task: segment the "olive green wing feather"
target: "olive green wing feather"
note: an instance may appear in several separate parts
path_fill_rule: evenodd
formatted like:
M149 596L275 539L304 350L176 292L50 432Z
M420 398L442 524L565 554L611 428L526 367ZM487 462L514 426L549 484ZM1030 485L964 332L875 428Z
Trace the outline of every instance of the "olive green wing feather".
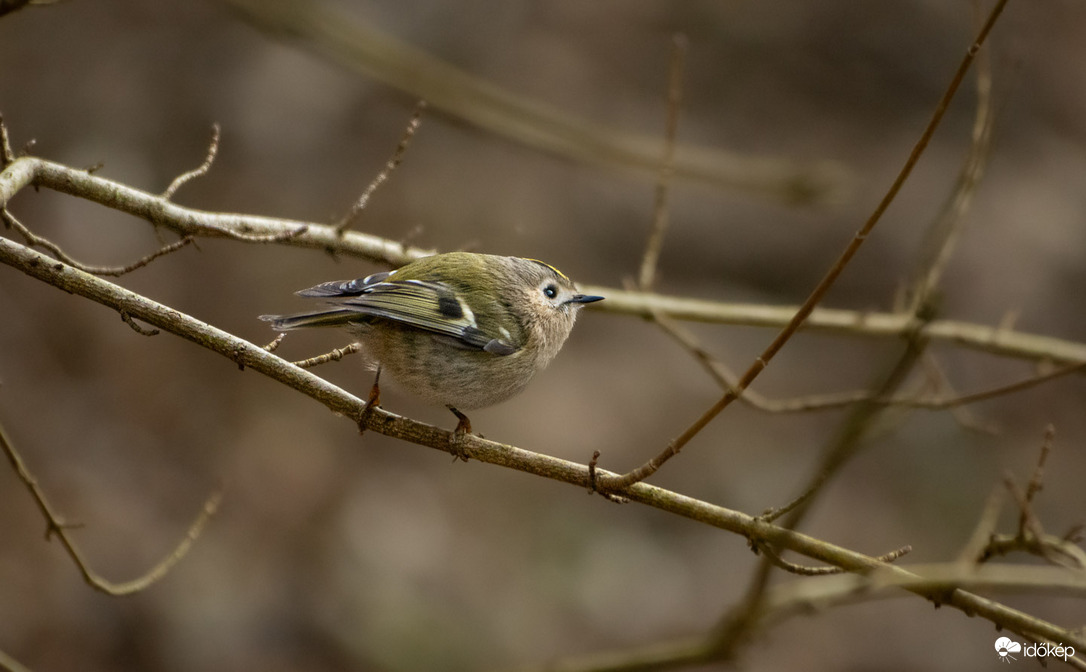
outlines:
M284 330L314 326L342 326L353 322L365 323L374 319L387 320L453 339L454 343L464 347L483 350L496 355L508 355L517 351L508 334L486 334L477 324L475 315L453 289L442 283L417 280L389 280L392 274L382 273L358 280L324 283L298 293L303 296L330 298L333 307L327 310L288 316L261 316L264 320L272 322L275 329Z

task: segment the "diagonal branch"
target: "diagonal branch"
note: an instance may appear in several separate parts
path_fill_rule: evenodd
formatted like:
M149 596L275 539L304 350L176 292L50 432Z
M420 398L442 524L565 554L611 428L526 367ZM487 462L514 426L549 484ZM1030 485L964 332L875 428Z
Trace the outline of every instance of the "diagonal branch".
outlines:
M269 244L288 244L300 247L341 252L377 261L399 265L434 252L410 247L375 236L351 231L339 236L334 227L301 221L228 213L216 213L180 206L157 195L56 163L36 158L18 158L0 174L0 207L6 207L11 199L22 189L29 186L42 187L86 199L134 216L182 235L231 239L245 242Z
M119 311L123 310L141 320L218 353L245 369L253 370L297 390L351 420L362 418L366 405L363 400L249 342L95 276L86 273L5 238L0 238L0 262L53 286ZM1077 641L1068 631L1007 606L963 590L908 583L916 580L914 573L869 556L764 521L748 515L642 482L626 487L619 494L633 501L796 553L856 573L880 569L884 577L902 581L903 588L922 597L982 617L1014 632L1030 632L1056 640ZM455 447L476 460L560 481L584 489L590 480L587 466L484 439L468 434ZM452 433L374 407L364 415L365 428L395 438L447 452L453 450ZM597 469L597 477L618 478L617 474Z
M889 576L878 569L867 575L839 574L798 579L767 588L764 600L743 616L751 622L742 628L744 633L756 632L798 616L809 616L812 612L869 601L894 598L922 588L946 593L957 589L1018 591L1054 589L1068 595L1086 595L1086 579L1055 568L1010 565L964 568L954 563L910 565L906 573ZM695 665L706 665L735 659L735 649L720 646L720 628L702 635L672 638L613 651L600 652L551 661L536 668L522 668L522 672L533 670L552 672L626 672L668 671ZM1086 638L1069 632L1055 641L1074 646L1077 653ZM1024 636L1031 631L1015 631ZM1070 657L1069 662L1082 660Z
M216 512L222 500L222 491L215 491L206 500L200 513L190 527L185 536L172 552L145 574L133 580L120 583L114 583L102 577L90 568L75 542L68 533L69 527L53 509L41 488L0 425L0 448L4 453L19 477L27 487L47 523L47 538L56 536L69 556L79 569L86 583L98 591L114 596L126 596L142 591L161 579L187 554L209 520Z
M665 134L665 148L656 186L653 225L647 241L640 269L638 285L642 291L650 291L654 283L658 263L664 239L669 223L669 206L670 186L674 173L675 150L679 113L682 101L682 77L687 48L687 40L683 34L676 34L673 38L673 49L669 77L667 119Z
M960 171L955 188L938 217L925 233L925 237L921 245L921 253L908 289L909 312L916 313L931 299L964 229L966 213L969 209L978 185L984 173L989 155L993 122L991 87L991 59L987 49L977 52L976 73L977 101L969 153Z
M336 230L341 234L351 227L378 188L384 184L401 163L409 145L421 123L421 117L426 107L426 101L419 101L399 143L390 158L380 172L372 180L344 217L336 225Z
M999 0L992 10L973 43L963 58L927 125L899 173L873 212L786 326L754 362L733 388L704 413L660 453L637 468L616 479L600 481L604 488L619 489L648 478L698 434L729 405L743 393L798 330L845 269L895 198L916 165L939 125L977 53L1002 11L1007 0Z
M26 240L28 245L46 249L59 259L79 269L96 275L118 277L148 265L158 258L177 251L195 242L195 238L189 235L171 243L164 245L157 250L125 266L94 266L80 262L69 255L59 246L50 240L34 233L17 219L5 207L0 207L0 220L8 227L15 230Z
M339 10L334 3L309 0L268 1L264 0L219 0L239 13L243 19L280 39L285 37L347 68L405 92L414 99L426 99L435 110L527 146L576 161L650 175L659 170L660 139L617 129L606 123L592 122L480 79ZM700 146L680 146L676 153L675 173L678 178L696 180L725 188L738 189L792 204L837 202L855 179L840 164L831 161L799 162L760 156L748 156Z

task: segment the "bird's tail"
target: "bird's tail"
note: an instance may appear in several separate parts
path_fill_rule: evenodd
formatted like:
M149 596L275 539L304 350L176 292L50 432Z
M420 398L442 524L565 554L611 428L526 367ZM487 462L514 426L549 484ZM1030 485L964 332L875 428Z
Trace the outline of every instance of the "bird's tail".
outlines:
M272 328L278 331L287 331L301 328L342 326L359 317L359 311L341 308L335 309L289 315L262 315L259 319L271 323Z

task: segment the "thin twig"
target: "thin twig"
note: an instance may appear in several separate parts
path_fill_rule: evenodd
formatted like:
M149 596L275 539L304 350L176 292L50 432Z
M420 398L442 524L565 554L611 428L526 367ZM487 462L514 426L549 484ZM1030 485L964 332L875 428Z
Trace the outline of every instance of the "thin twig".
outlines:
M190 181L203 176L208 173L218 153L221 131L221 126L217 123L212 124L212 136L204 162L198 168L191 170L176 177L168 187L161 195L164 200L169 201L177 191L182 186Z
M992 557L1005 555L1014 552L1024 552L1044 559L1053 564L1080 570L1086 569L1086 552L1075 544L1074 537L1067 535L1060 537L1046 533L1040 520L1033 509L1034 499L1043 487L1044 467L1051 450L1055 434L1055 428L1050 424L1046 429L1035 468L1024 491L1015 483L1012 473L1005 474L1003 485L1019 507L1019 519L1016 533L1012 535L992 535L978 556L978 562L985 562Z
M360 343L354 342L342 348L335 349L327 353L302 360L292 362L294 365L304 369L311 368L328 362L341 360L346 356L360 351L361 347ZM275 348L270 348L266 346L265 349L271 352ZM275 342L276 346L278 341Z
M90 267L87 271L97 275L118 277L148 265L153 261L163 256L179 250L195 242L194 236L186 236L172 243L168 244L136 261L123 267Z
M988 49L979 49L976 58L976 81L977 101L972 130L970 150L958 176L956 186L940 214L928 229L921 247L922 253L909 290L909 312L916 313L930 300L954 251L957 242L964 230L965 217L986 167L991 143L991 134L993 123L991 85L992 80L991 61ZM974 2L978 26L983 18Z
M1064 365L1046 373L1008 384L973 393L947 398L896 398L884 403L928 409L950 409L980 402L1026 390L1061 377L1086 369L1086 361Z
M943 399L954 402L962 397L955 389L949 378L934 355L928 350L920 362L925 373L935 390L928 400L933 401L939 400L938 395L943 395ZM940 407L950 411L951 415L959 425L968 430L991 435L997 432L995 428L988 424L982 422L976 418L966 404L958 403L951 403Z
M948 396L898 394L888 398L878 398L874 392L863 390L835 392L776 399L767 397L748 388L737 401L757 410L770 413L790 413L832 410L868 401L887 406L897 406L930 410L959 410L968 405L1019 392L1086 369L1086 361L1064 365L1042 374L1022 380L973 393ZM652 311L651 320L693 357L724 391L734 389L739 377L723 362L713 357L690 331L660 311ZM950 383L926 353L923 361L940 386L945 387ZM958 421L967 428L992 433L990 429L968 417L958 416ZM919 333L926 333L922 327Z
M978 561L986 562L992 558L1009 555L1013 553L1024 553L1041 558L1054 565L1080 571L1086 570L1086 551L1064 538L1045 533L1036 536L1032 533L1028 536L1000 534L992 535Z
M753 390L748 389L739 397L738 401L760 411L771 413L787 413L816 411L840 408L872 398L872 392L861 390L840 392L781 399L769 398ZM655 311L651 320L671 337L693 357L713 380L725 391L734 389L740 377L720 360L715 358L705 349L691 332L675 321L661 312Z
M791 338L839 277L893 201L922 155L943 118L977 52L1002 12L1007 0L999 0L957 69L926 127L899 173L878 205L788 324L754 362L738 382L734 389L727 392L660 453L637 468L615 479L607 479L603 484L609 488L623 488L648 478L677 453L721 412L743 393Z
M958 556L958 562L965 564L975 564L981 562L985 554L985 549L995 532L1004 500L1004 488L996 486L987 499L973 532Z
M81 270L95 275L117 277L121 276L148 265L158 258L177 251L193 243L196 239L190 235L168 244L136 261L125 266L96 266L83 263L68 255L59 245L44 237L34 233L17 219L5 207L0 207L0 216L6 225L21 234L29 245L46 249L59 259Z
M286 332L282 333L279 333L274 340L267 344L261 347L268 352L273 352L278 349L278 348L286 337Z
M885 406L877 400L892 397L904 382L924 352L927 342L914 334L908 341L905 348L876 387L872 399L861 402L854 406L843 422L838 434L830 443L815 473L799 496L784 506L764 512L760 518L773 522L787 515L784 525L790 529L797 526L810 507L816 496L844 464L857 453L869 428Z
M1051 451L1053 442L1055 438L1055 425L1049 424L1046 428L1035 468L1026 489L1025 496L1025 501L1031 505L1036 495L1043 488L1044 468L1048 457Z
M2 114L0 114L0 166L5 167L14 162L16 158L13 151L10 143L10 139L7 127L4 122Z
M381 185L385 183L391 174L400 164L412 139L421 123L421 117L426 107L425 100L420 100L417 105L399 143L383 168L367 187L345 216L335 226L336 232L342 235L351 225L367 204L372 195Z
M1002 589L1011 591L1058 585L1068 594L1082 594L1086 588L1079 578L1047 567L1006 566L963 569L959 564L909 565L910 577L906 578L894 568L892 577L880 568L866 575L852 574L799 578L773 585L766 590L763 599L751 603L745 596L729 613L728 618L703 637L689 636L638 643L615 650L553 660L537 667L523 668L521 672L662 672L683 669L696 665L709 665L709 669L727 669L738 666L734 662L739 644L749 644L758 631L796 617L806 617L823 610L878 599L888 599L901 596L903 587L915 591L922 587L933 593L961 587L980 590ZM1083 640L1080 633L1074 633L1071 638L1064 638L1062 643L1079 648ZM1043 639L1027 627L1010 630L1024 638L1024 632L1032 632L1031 639Z
M639 275L639 286L642 291L651 291L653 285L664 238L669 224L669 193L675 170L674 165L678 121L682 101L683 85L682 79L688 42L684 34L674 34L669 76L664 153L661 163L655 191L653 225L647 240Z
M814 567L790 562L781 557L771 546L764 544L757 544L756 548L765 555L773 565L790 573L805 576L824 576L845 573L840 567L830 566ZM913 551L910 544L876 557L878 561L885 563L891 563Z
M200 513L190 527L185 536L172 552L144 575L133 580L121 583L116 583L106 580L91 569L67 531L71 526L63 521L54 511L40 486L7 436L2 426L0 426L0 446L20 479L27 488L47 523L47 538L56 536L82 575L86 583L98 591L114 596L129 595L144 590L164 577L188 552L209 520L216 512L222 500L222 490L215 490L205 502Z
M127 311L121 309L120 314L121 320L137 333L144 336L151 337L159 335L160 330L154 328L150 329L145 328L138 324Z
M756 548L772 565L789 573L805 576L820 576L845 573L840 567L829 566L813 567L790 562L781 557L771 546L763 544L757 544Z

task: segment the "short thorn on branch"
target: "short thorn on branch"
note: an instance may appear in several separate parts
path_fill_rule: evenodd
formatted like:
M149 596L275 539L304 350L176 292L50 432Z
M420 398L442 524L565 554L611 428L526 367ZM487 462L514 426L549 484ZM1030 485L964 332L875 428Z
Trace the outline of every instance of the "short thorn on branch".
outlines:
M285 338L287 333L283 333L279 333L274 340L267 344L261 347L265 350L269 352L273 352L278 349L278 348Z

